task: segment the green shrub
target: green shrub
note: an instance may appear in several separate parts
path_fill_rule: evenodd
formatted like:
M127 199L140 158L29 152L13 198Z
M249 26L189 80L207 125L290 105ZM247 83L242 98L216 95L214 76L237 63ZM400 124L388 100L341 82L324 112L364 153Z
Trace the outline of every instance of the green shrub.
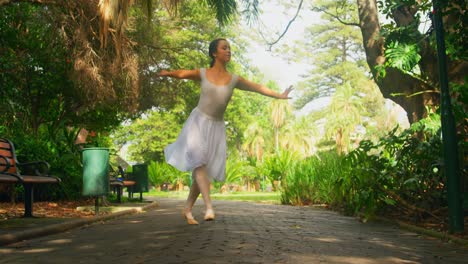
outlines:
M325 203L333 207L343 210L346 214L357 215L367 218L389 210L417 217L425 217L435 210L446 206L445 178L442 174L442 145L440 131L440 115L431 112L428 117L416 123L400 134L396 134L397 128L375 143L368 140L363 140L358 147L345 156L340 156L332 152L324 152L300 161L288 168L281 195L282 203L296 204Z
M333 204L333 187L336 181L340 176L343 169L342 165L343 161L343 157L339 156L336 152L333 151L329 152L323 152L298 162L287 170L287 175L282 187L281 200L283 204L297 204L301 205L308 204L320 204L324 203L329 204Z
M262 171L275 189L275 185L275 181L283 182L286 177L287 173L290 168L294 166L299 157L296 153L284 150L280 150L271 155L266 157L262 165ZM273 191L277 191L276 189Z
M346 212L353 214L362 214L365 218L370 217L385 209L398 210L407 214L414 214L420 217L427 213L445 205L445 180L441 173L441 143L439 131L427 125L433 121L431 117L415 124L409 129L399 135L395 134L396 128L377 143L369 141L362 141L358 148L349 153L346 158L350 165L350 171L342 178L336 181L337 202L342 204Z
M190 185L190 172L182 172L165 162L158 162L150 161L148 168L148 173L150 184L154 186L161 185L165 183L169 183L174 184L181 180L184 185Z

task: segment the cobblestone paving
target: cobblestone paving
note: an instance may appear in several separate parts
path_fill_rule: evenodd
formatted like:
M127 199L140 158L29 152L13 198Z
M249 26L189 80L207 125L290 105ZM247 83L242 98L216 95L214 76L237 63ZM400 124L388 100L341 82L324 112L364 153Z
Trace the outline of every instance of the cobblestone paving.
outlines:
M182 200L158 199L160 206L148 212L121 217L110 221L72 230L67 232L13 244L0 249L0 263L126 263L357 263L361 264L402 263L468 263L468 249L415 234L386 224L372 223L364 224L351 217L346 217L334 212L314 208L258 204L242 202L215 201L217 220L210 222L203 222L198 226L187 226L181 216ZM201 202L196 205L194 216L201 221L203 215Z

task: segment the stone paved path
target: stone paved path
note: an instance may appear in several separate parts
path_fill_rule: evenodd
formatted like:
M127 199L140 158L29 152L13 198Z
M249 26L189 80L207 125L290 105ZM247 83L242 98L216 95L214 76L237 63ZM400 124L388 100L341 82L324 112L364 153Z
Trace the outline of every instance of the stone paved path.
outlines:
M258 204L242 202L214 201L218 219L212 222L203 222L198 226L187 226L181 216L182 200L158 199L160 206L148 212L124 216L119 218L58 234L22 242L0 248L0 263L84 263L88 264L97 263L271 263L355 263L363 264L406 263L468 263L468 249L455 245L428 238L384 224L371 223L363 224L353 218L343 216L331 211L300 207ZM203 215L201 203L197 203L194 214L200 221Z

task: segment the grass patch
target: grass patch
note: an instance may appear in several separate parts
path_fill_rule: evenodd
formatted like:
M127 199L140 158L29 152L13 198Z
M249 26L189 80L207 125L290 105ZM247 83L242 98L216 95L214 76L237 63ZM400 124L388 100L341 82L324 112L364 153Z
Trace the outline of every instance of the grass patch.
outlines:
M218 193L212 194L212 198L215 200L229 200L238 201L257 202L275 204L280 204L280 200L281 194L278 192L234 192L232 193L223 193L225 194Z
M169 198L186 199L188 195L188 191L155 191L153 190L149 192L144 194L144 196L148 196L165 198Z
M133 198L129 198L125 192L121 197L121 202L122 204L127 203L141 203L140 199L140 195L139 193L135 193L133 194ZM112 194L107 195L107 201L111 203L119 203L116 194L110 193ZM143 199L146 194L147 193L143 193ZM100 203L101 205L101 200Z
M280 200L281 194L278 192L234 192L230 193L212 193L211 196L213 200L225 200L240 201L255 202L275 204L280 204ZM151 196L164 198L168 198L187 199L188 191L171 191L167 192L159 191L152 191L146 194L147 196Z

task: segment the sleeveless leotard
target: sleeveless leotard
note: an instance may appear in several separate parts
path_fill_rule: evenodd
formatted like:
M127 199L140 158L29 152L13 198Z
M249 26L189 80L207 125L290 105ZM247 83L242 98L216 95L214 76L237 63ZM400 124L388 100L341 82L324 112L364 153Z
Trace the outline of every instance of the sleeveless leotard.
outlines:
M206 69L200 69L201 85L201 91L200 98L198 103L197 108L204 113L216 119L223 119L224 113L232 95L234 86L237 81L237 75L232 75L230 80L227 84L223 85L216 85L212 83L207 79L206 74Z

